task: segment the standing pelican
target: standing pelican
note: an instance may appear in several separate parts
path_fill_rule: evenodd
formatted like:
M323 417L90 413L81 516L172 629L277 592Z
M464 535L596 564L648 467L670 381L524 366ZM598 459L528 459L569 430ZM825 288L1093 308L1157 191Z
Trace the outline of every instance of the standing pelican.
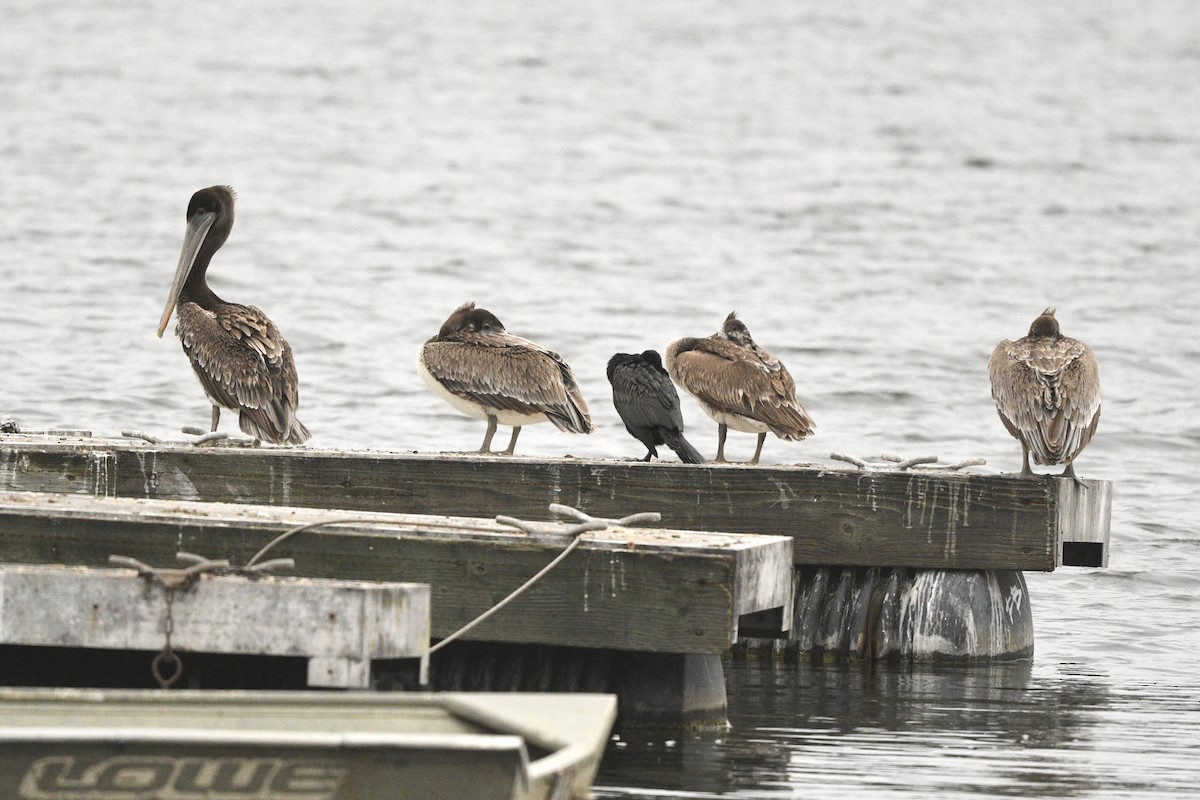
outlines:
M422 379L435 393L464 415L487 420L488 427L479 453L490 453L491 442L499 423L512 426L511 441L501 455L512 455L522 426L549 421L562 431L589 434L594 430L587 405L580 392L571 369L558 354L530 341L508 333L495 315L468 302L456 309L442 326L437 335L428 340L419 351L417 366Z
M213 256L228 238L234 219L235 194L229 186L214 186L197 191L192 197L187 210L187 226L179 262L157 333L161 337L178 305L176 332L196 374L212 405L211 430L216 431L221 407L239 411L239 428L256 439L277 444L302 444L311 434L295 416L298 405L298 380L291 349L273 322L259 308L229 303L219 298L206 283L206 272Z
M1004 426L1021 444L1023 452L1022 476L1033 476L1029 461L1030 451L1038 465L1066 464L1062 475L1074 478L1073 461L1093 437L1100 415L1100 394L1097 364L1092 350L1083 342L1061 335L1054 308L1047 308L1031 325L1028 335L1016 341L1004 340L997 345L988 363L992 395Z
M677 391L663 366L659 353L654 350L647 350L640 354L616 353L607 364L607 375L613 389L614 405L628 432L648 448L644 461L658 456L656 445L667 444L685 463L702 464L706 460L683 436L684 425Z
M705 338L684 337L673 342L667 348L667 368L670 375L679 385L695 397L704 411L719 425L719 441L716 462L725 462L723 451L728 428L743 432L758 433L757 447L751 463L757 465L768 430L784 440L801 440L811 434L814 427L812 419L797 400L794 381L783 364L754 342L746 326L731 311L719 332Z

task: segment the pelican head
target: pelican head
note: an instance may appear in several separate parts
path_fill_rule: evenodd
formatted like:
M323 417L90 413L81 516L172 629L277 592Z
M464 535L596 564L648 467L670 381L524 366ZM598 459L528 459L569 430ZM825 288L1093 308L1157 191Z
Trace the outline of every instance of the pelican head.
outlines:
M484 333L501 333L506 332L504 326L496 316L487 310L476 308L474 302L467 302L456 309L445 322L439 331L438 337L442 338L452 333L462 331Z
M754 344L753 340L747 327L743 322L736 317L736 310L728 315L723 324L721 332L722 337L736 344L746 348L753 348Z
M1029 330L1029 337L1036 338L1052 338L1057 339L1061 336L1058 322L1055 316L1055 308L1049 307L1044 310L1041 315L1034 320Z
M187 212L187 225L178 265L157 331L158 337L162 337L178 301L179 295L198 263L202 274L212 256L224 243L228 237L234 218L235 193L229 186L213 186L198 191L192 195Z

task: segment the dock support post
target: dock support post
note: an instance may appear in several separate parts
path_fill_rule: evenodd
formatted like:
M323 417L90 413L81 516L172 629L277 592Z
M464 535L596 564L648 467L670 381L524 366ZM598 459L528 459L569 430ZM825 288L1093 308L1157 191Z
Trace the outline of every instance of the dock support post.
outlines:
M720 655L702 654L631 653L624 654L617 678L620 688L620 719L622 724L642 727L679 726L710 727L726 723L727 700L723 666Z
M835 567L796 567L794 626L787 639L750 639L734 648L737 655L756 654L803 660L855 660L905 662L956 661L996 661L1030 658L1034 648L1032 609L1023 573L1016 570L957 570Z
M610 692L619 695L618 724L624 728L647 728L716 727L726 724L727 699L721 654L680 654L467 641L456 641L432 657L432 688L438 691L481 691Z

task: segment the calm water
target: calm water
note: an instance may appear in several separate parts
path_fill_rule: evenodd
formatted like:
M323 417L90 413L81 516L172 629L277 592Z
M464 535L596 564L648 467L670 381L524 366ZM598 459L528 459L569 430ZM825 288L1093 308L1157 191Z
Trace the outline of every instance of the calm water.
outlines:
M111 435L131 426L164 435L208 421L208 408L176 341L153 336L177 256L190 192L219 181L240 190L239 219L210 276L219 295L264 307L293 343L302 380L301 414L317 446L431 450L476 448L484 431L427 392L412 368L418 346L468 298L495 312L512 331L556 348L573 364L600 430L583 438L538 425L523 432L519 451L533 455L640 456L611 409L603 367L611 352L661 348L674 336L710 334L735 307L760 342L789 364L818 428L808 443L768 442L764 461L827 461L830 451L988 458L988 471L1017 469L1020 451L995 418L983 365L997 340L1021 335L1042 307L1056 304L1064 332L1092 343L1101 364L1105 417L1078 470L1115 481L1111 568L1029 576L1038 639L1036 660L1020 669L894 673L734 666L730 675L732 729L716 737L614 743L599 781L601 797L820 797L960 795L1134 797L1200 792L1200 706L1197 524L1192 506L1200 432L1195 391L1200 352L1194 320L1200 303L1200 8L1190 2L938 4L681 2L259 2L54 4L9 0L0 32L0 407L27 428L69 426ZM685 399L691 440L714 453L715 426ZM753 437L732 434L730 455L749 456Z

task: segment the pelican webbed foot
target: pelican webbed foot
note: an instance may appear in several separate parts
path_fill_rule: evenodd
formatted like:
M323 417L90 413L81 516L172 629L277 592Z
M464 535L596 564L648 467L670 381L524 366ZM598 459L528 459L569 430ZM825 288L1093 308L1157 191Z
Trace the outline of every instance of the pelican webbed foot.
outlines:
M494 416L487 416L488 425L483 442L477 453L483 455L492 454L491 447L491 443L497 429L497 418Z
M718 442L718 448L716 456L714 460L715 463L728 463L724 456L724 448L727 435L727 426L723 423L719 423L718 430L719 437Z
M758 439L755 453L749 464L754 465L758 465L766 436L765 432L758 433Z
M1020 476L1026 478L1032 478L1037 477L1031 468L1029 458L1029 449L1022 442L1023 458L1023 464Z
M1072 479L1076 485L1082 489L1087 489L1086 484L1079 478L1076 475L1073 468L1073 461L1067 464L1060 476L1063 477L1068 477Z
M516 443L521 430L521 426L514 426L512 432L509 444L505 450L497 454L501 455L510 456L514 454Z

